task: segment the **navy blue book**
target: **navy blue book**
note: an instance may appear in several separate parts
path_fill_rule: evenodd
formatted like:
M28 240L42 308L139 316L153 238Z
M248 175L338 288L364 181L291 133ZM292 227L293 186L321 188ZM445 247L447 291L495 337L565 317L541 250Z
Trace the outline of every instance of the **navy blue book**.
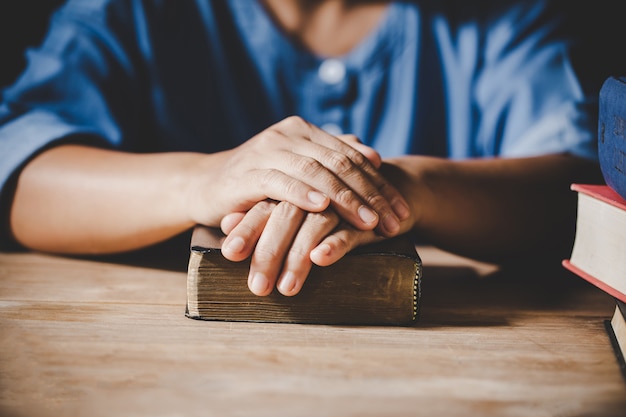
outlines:
M621 197L626 198L626 76L610 77L603 83L599 96L598 148L600 165L605 182L618 193Z

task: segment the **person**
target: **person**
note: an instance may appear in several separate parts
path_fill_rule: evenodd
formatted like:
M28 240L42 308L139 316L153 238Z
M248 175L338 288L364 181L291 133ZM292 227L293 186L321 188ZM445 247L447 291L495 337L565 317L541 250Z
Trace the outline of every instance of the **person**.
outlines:
M266 295L275 289L287 296L298 294L312 265L331 265L356 246L406 233L460 255L501 263L546 255L560 257L569 250L576 212L570 182L595 181L599 176L593 103L569 57L571 42L559 28L559 18L541 1L519 2L299 0L227 1L188 0L176 1L69 0L55 13L43 44L28 51L28 66L15 83L4 91L0 117L0 184L4 213L3 242L30 249L57 253L100 254L134 250L161 242L200 224L221 228L228 235L221 250L234 262L252 256L248 286L255 295Z

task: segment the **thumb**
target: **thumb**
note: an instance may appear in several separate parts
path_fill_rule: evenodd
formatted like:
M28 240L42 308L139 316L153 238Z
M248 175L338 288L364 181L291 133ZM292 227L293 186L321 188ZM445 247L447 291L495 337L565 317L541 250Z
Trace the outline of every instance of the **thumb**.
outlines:
M235 212L226 215L221 221L220 226L223 233L227 235L238 225L245 215L245 213L241 212Z

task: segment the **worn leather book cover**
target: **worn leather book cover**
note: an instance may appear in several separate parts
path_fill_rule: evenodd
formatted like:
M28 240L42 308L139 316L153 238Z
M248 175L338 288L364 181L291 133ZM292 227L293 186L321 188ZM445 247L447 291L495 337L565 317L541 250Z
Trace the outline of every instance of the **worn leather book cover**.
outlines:
M284 296L275 290L268 296L260 297L251 293L246 285L250 261L232 262L223 257L220 248L224 237L219 230L200 226L193 229L187 281L187 303L186 316L194 319L209 320L290 323L363 325L412 325L418 320L422 265L413 243L408 236L401 236L378 243L357 248L333 265L322 267L314 266L299 294L291 297Z

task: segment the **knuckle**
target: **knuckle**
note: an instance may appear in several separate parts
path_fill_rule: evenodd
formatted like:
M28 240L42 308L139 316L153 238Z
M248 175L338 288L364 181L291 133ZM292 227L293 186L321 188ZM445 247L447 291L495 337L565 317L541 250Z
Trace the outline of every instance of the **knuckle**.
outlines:
M335 190L334 194L334 198L335 202L341 206L347 206L354 202L357 198L354 192L350 188L342 187Z
M303 259L305 259L309 257L309 251L304 248L300 246L293 246L289 249L288 258L292 261L299 262Z
M263 191L266 191L271 188L278 182L280 182L281 178L281 174L278 170L272 169L268 169L263 171L259 175L260 185Z
M360 140L356 135L352 134L343 134L341 137L347 142L360 142Z
M291 180L286 181L283 186L284 191L286 198L291 197L297 196L299 194L300 188L301 183L295 179L291 179ZM284 207L283 210L285 209Z
M338 250L342 252L346 252L350 249L350 245L346 238L347 237L342 234L336 234L328 238L332 241L328 242L336 249L334 250Z
M274 209L273 214L281 218L291 218L298 213L298 207L291 203L285 201L281 201Z
M307 221L314 225L317 228L321 226L329 224L334 225L338 224L339 220L339 217L334 211L326 210L322 212L312 213L307 213Z
M244 223L240 223L237 227L237 234L240 236L244 236L246 237L253 236L255 232L255 228L251 225Z
M329 156L328 162L332 171L339 175L346 174L354 169L354 165L352 160L347 155L340 153L334 153Z
M366 165L368 161L362 153L352 148L346 151L346 155L352 162L354 164L358 166L362 166Z
M276 202L268 200L264 200L259 202L253 207L253 209L258 211L260 214L264 215L268 215L272 212L276 205Z
M388 206L387 200L380 194L376 193L377 194L372 194L365 196L365 201L369 206L374 208L378 210L384 207Z
M279 259L279 254L277 248L272 247L268 247L264 245L258 245L255 249L254 254L255 261L263 265L267 264Z
M289 129L304 129L309 127L309 124L301 117L296 115L292 115L282 120L279 124L282 127Z
M309 157L298 157L294 163L297 171L303 173L310 175L314 175L320 172L323 168L320 162L313 158Z
M255 141L256 145L260 147L261 149L265 149L271 145L276 144L279 139L283 136L282 133L274 128L268 128L255 136Z
M287 176L281 171L274 169L268 169L260 175L260 191L267 196L272 195L276 196L276 199L281 200L298 195L300 191L301 182L293 178ZM267 202L268 206L267 210L273 210L276 203L270 207L271 202Z
M394 201L399 200L403 198L398 189L388 182L384 180L375 182L376 190L377 188L378 193L386 198L386 200L391 202Z

